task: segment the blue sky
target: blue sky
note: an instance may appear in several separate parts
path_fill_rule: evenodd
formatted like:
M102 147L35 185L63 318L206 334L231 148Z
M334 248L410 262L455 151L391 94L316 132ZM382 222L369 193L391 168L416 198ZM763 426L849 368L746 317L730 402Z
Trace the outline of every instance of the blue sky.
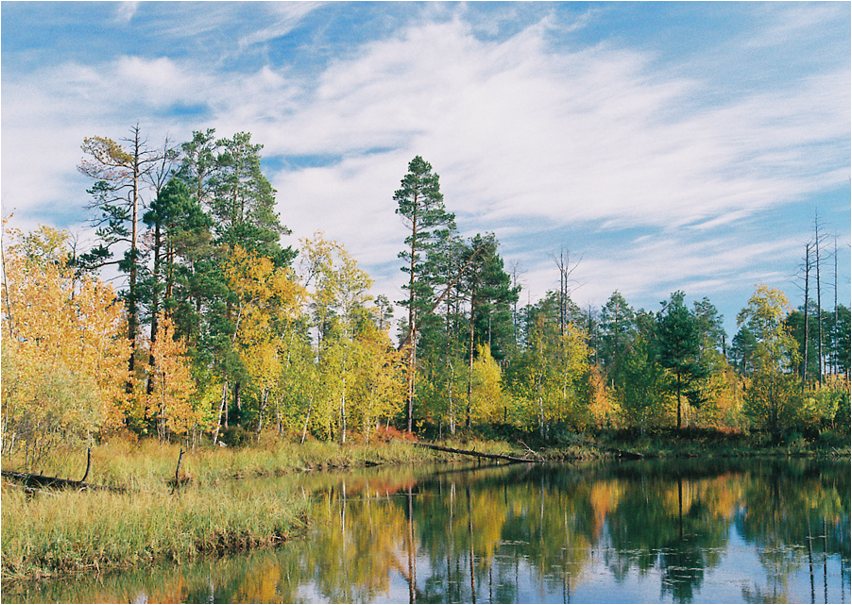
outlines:
M192 131L212 127L224 136L247 129L265 148L267 174L277 189L281 216L294 232L290 244L319 230L345 244L377 281L375 290L400 299L403 279L395 256L405 235L391 199L411 157L422 154L440 174L446 203L464 232L495 231L509 267L516 263L533 300L559 283L552 257L562 246L580 261L574 298L579 304L599 306L617 288L636 306L653 309L674 289L684 289L689 298L710 297L725 315L727 328L759 282L781 288L799 302L795 276L816 210L826 231L839 236L839 300L850 298L850 7L848 3L178 3L2 2L2 205L24 229L43 222L69 228L87 242L85 179L76 172L82 138L93 133L119 138L138 120L150 141L185 140ZM834 278L828 269L822 278L830 289Z

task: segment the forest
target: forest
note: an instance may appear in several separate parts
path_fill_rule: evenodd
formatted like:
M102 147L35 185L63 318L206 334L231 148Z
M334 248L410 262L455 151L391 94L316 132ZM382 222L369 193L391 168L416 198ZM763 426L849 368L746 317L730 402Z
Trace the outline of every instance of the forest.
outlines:
M554 290L524 306L517 271L506 266L493 233L461 237L451 208L445 207L438 173L423 157L412 158L396 191L388 191L388 215L370 219L399 221L400 301L371 295L372 280L341 244L318 233L286 248L281 242L290 233L277 212L276 191L262 171L261 147L244 131L221 139L213 129L194 132L190 141L151 146L137 124L124 139L94 136L84 139L79 169L90 181L88 209L98 243L84 250L68 232L45 226L23 233L4 219L2 310L2 448L31 468L59 446L87 447L119 432L197 447L208 444L232 447L253 443L265 435L290 442L329 441L340 443L461 436L522 439L558 444L566 435L703 430L750 435L763 442L849 440L850 312L837 298L836 250L817 221L805 235L802 301L789 301L782 291L759 285L736 317L737 332L729 339L718 311L706 296L688 304L685 292L675 291L655 309L636 309L616 290L600 309L579 307L571 298L571 261L563 250L554 256ZM404 311L402 321L394 322L395 304Z

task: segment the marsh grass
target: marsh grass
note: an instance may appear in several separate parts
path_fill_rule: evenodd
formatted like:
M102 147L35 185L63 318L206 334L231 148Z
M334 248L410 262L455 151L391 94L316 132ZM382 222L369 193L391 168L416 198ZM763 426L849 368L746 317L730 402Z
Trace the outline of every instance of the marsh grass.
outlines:
M184 561L205 553L220 553L279 543L303 529L306 524L307 499L300 493L280 485L244 486L235 483L223 489L194 488L172 492L164 487L156 490L127 493L55 491L45 490L29 494L19 487L7 484L2 489L2 569L5 578L32 578L86 570L101 570L126 567L162 560Z
M214 485L232 479L273 476L305 471L352 468L377 464L410 464L446 458L436 453L401 442L341 445L333 443L310 441L303 444L269 440L258 445L236 448L222 448L202 447L186 450L181 465L181 476L189 479L192 485L201 487ZM132 491L157 488L173 478L181 446L149 439L115 438L92 449L92 467L87 481L93 484L127 488ZM30 471L63 478L80 479L85 471L86 453L79 450L59 450L45 458L42 464ZM13 457L4 457L3 466L9 470L22 470L21 461Z
M181 477L189 481L179 489L169 488L181 446L154 441L117 438L93 448L89 483L126 488L127 493L38 490L32 493L5 481L2 490L2 572L9 579L33 578L81 571L128 567L160 560L188 560L202 553L218 553L280 543L305 527L308 493L303 489L305 481L293 477L279 481L273 477L315 470L345 469L376 464L411 464L434 460L439 456L406 443L354 444L345 446L316 442L299 443L273 442L241 448L201 448L186 450L181 467ZM57 451L32 472L79 480L85 470L85 451ZM14 457L3 457L4 468L20 470ZM239 481L261 477L271 478L263 481Z

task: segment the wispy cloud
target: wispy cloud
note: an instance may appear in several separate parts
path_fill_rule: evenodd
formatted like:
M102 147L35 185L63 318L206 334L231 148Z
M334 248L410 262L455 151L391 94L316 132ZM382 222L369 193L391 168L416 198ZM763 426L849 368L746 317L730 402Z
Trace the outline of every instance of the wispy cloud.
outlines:
M66 62L3 78L3 200L35 213L60 200L82 205L84 181L74 173L81 137L96 133L118 136L138 118L153 136L187 137L191 129L215 126L222 134L250 130L282 168L272 172L284 220L300 238L321 227L328 236L343 241L376 275L379 289L398 299L399 275L392 263L404 235L390 199L413 154L424 155L440 173L448 207L457 212L462 230L503 230L506 255L527 265L527 281L537 296L553 286L550 231L603 236L639 226L649 230L648 240L630 243L624 236L614 249L592 248L578 271L583 299L600 302L613 289L645 297L685 286L710 290L750 287L756 274L775 280L780 271L760 261L796 246L770 229L755 234L737 229L747 220L849 184L850 70L831 61L819 70L720 94L715 76L686 64L664 70L653 52L607 41L553 45L553 38L584 30L601 17L595 10L559 20L548 12L503 36L512 12L526 10L524 5L509 5L489 22L473 19L470 7L425 6L419 19L383 38L356 43L313 73L297 76L287 62L223 69L219 57L233 51L220 46L215 61L203 54L115 57L96 63ZM261 5L268 24L235 34L236 52L274 46L277 39L291 34L318 5L307 4ZM159 36L179 36L184 27L200 40L215 39L235 15L233 4L193 6L185 23L162 19ZM767 38L796 34L789 9L768 9L775 24L764 32ZM322 156L328 162L293 168L294 156ZM202 114L187 118L173 108L201 105ZM829 11L810 18L835 21ZM730 44L748 46L754 37Z
M772 7L767 6L757 12L760 27L756 28L746 42L746 46L758 48L789 44L799 37L804 36L813 36L815 32L826 27L836 27L846 21L848 26L848 8L839 3L829 2L792 2L777 5Z
M308 14L320 6L321 2L287 2L270 4L271 17L273 22L268 26L243 36L238 41L238 46L241 51L255 44L264 43L282 37L294 29L302 20Z
M125 24L129 23L132 20L138 9L139 5L139 1L122 1L118 6L115 12L115 18L117 22Z

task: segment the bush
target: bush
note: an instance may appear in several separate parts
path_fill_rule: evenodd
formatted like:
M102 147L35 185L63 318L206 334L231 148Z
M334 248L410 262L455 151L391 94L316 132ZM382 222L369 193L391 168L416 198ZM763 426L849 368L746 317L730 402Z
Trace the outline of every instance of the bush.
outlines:
M255 436L253 432L246 430L243 426L235 425L222 430L220 440L227 445L233 447L239 447L250 444L253 440Z

